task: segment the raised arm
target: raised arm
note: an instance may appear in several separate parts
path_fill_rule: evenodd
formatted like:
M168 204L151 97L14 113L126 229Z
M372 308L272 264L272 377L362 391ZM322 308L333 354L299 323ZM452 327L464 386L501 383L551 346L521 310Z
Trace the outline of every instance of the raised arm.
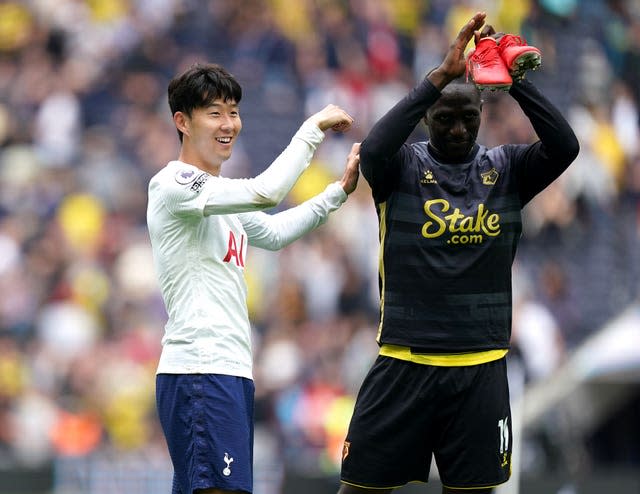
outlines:
M318 145L322 142L325 130L331 129L338 132L347 131L354 121L344 110L334 105L328 105L324 109L308 118L296 133L287 147L266 170L254 178L234 179L211 175L192 165L177 161L163 171L165 179L158 178L152 179L149 185L149 194L162 196L163 206L173 215L198 217L216 214L228 214L264 210L279 204L284 198L308 166Z
M253 179L242 179L212 178L214 184L207 195L204 210L204 215L233 213L266 209L273 207L280 203L309 165L315 151L324 138L324 131L331 130L338 132L344 132L350 129L353 119L346 111L336 105L330 104L306 120L294 137L289 145L267 169Z
M224 199L214 194L209 198L205 207L205 214L219 214L225 212L236 212L240 209L247 210L271 208L281 202L308 166L317 147L324 138L323 132L331 129L337 132L349 131L354 119L343 109L331 103L320 111L308 118L292 140L291 144L285 150L267 169L253 179L246 180L237 188L235 198L233 193L226 194ZM225 206L231 206L231 210L224 210ZM227 186L234 187L233 181ZM243 208L245 202L247 207Z

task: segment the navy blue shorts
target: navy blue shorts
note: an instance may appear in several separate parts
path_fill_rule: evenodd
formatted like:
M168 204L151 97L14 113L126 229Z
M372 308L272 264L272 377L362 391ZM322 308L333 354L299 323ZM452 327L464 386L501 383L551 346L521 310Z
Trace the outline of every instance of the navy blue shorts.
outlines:
M447 488L474 489L491 487L509 480L512 442L509 394L505 358L483 364L464 367L440 367L418 364L384 356L379 356L364 381L359 393L344 446L341 476L342 483L371 488L395 488L412 481L427 482L432 457L435 457L441 481Z
M156 402L160 420L174 468L173 494L192 494L194 490L215 488L222 490L252 492L254 384L252 380L236 376L203 374L157 374L156 379Z

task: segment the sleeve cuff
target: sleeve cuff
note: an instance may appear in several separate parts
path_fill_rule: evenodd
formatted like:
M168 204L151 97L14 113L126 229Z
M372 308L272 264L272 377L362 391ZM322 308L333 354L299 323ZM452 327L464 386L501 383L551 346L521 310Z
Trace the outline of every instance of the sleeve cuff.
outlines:
M305 121L296 133L294 137L298 138L306 142L315 147L316 147L324 140L325 134L318 126L311 122Z
M325 192L329 201L334 205L339 207L341 205L346 201L348 196L340 184L340 182L333 182L326 187Z

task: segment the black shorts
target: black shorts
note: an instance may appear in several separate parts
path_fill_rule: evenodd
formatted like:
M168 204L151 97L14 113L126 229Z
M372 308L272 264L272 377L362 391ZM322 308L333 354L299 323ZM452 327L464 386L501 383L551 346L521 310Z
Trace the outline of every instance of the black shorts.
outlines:
M434 455L442 484L452 488L480 488L493 486L506 482L510 477L512 439L508 384L505 358L479 365L460 367L439 367L418 364L380 355L366 377L359 392L343 450L341 481L353 485L372 488L395 488L412 481L427 482L432 456Z

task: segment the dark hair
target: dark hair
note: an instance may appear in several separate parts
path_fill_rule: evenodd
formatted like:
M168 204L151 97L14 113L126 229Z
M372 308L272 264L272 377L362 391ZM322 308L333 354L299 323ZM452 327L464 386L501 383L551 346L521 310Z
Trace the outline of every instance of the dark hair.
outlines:
M452 85L450 86L457 85L473 85L480 94L480 92L474 84L469 76L467 74L461 75L449 82L447 86ZM439 68L438 66L431 68L426 74L425 77L426 78L433 72Z
M449 86L457 86L459 85L471 87L480 95L481 93L477 86L473 82L471 78L466 76L467 75L462 75L452 80L445 88Z
M172 115L179 111L191 117L193 109L206 107L217 99L239 103L242 96L242 88L235 78L220 65L212 63L196 63L183 72L172 79L168 86L168 100ZM183 137L182 132L178 130L178 134L181 142Z

